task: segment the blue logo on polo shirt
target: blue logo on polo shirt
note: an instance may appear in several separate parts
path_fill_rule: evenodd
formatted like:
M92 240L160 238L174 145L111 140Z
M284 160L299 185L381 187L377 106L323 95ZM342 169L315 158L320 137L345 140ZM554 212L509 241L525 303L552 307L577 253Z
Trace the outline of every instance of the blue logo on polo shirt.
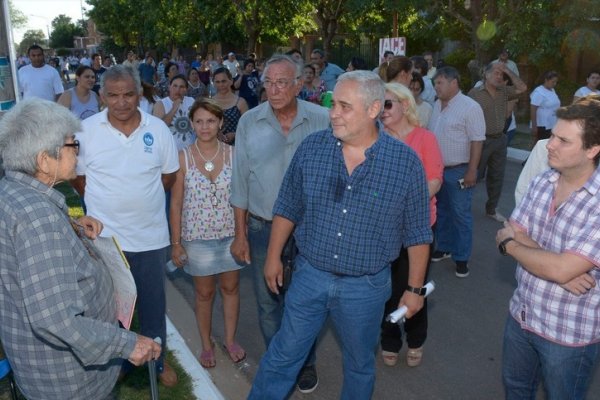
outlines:
M148 132L144 134L143 139L145 145L148 146L152 146L154 142L154 138L152 134L149 132Z
M149 153L153 153L151 145L152 146L154 142L154 138L152 134L150 132L146 132L143 137L143 141L145 145L144 148L144 152Z

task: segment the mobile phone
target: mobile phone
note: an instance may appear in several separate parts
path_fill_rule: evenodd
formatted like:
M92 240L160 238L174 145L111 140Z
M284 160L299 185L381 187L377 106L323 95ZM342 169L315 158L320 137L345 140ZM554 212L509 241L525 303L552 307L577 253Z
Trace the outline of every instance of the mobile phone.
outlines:
M460 188L461 189L465 189L466 187L464 183L464 178L460 178L462 179L458 179L457 182Z

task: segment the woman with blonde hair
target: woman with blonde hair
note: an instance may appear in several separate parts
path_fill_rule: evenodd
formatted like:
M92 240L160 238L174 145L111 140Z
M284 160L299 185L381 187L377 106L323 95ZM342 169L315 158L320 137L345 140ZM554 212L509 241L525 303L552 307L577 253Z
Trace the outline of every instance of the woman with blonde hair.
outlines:
M443 163L441 153L435 136L432 132L420 127L414 97L407 87L399 83L387 83L383 111L381 118L386 132L411 147L416 153L423 164L429 191L430 205L430 223L433 228L436 219L435 195L440 189L443 177ZM427 302L425 301L423 308L416 314L405 322L404 327L408 348L406 363L413 368L421 363L423 352L423 347L427 334ZM402 248L400 255L392 264L392 294L385 306L385 316L396 310L401 297L408 286L408 275L409 269L407 248ZM402 345L402 333L399 325L383 320L382 325L381 342L383 363L391 367L397 363L399 351Z

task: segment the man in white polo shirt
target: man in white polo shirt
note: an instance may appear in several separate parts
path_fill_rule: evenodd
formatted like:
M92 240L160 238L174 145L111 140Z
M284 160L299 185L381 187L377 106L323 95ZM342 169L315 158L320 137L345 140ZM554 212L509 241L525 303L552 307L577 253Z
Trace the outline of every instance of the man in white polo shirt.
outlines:
M165 192L174 183L175 173L179 168L177 151L170 130L161 120L138 109L139 97L142 91L139 75L132 69L118 64L103 74L100 93L106 109L83 122L83 133L76 134L80 144L77 169L78 179L73 183L80 194L84 195L88 215L93 216L104 223L103 236L116 236L126 256L136 283L138 294L137 307L141 333L149 337L161 337L163 346L163 355L166 338L164 265L169 238L165 209ZM156 365L160 381L166 386L175 386L178 377L162 356ZM126 366L122 372L127 372L130 367Z
M35 45L31 45L28 50L28 56L32 63L23 67L18 72L18 81L21 94L23 98L37 97L51 101L56 101L64 91L62 81L56 69L46 64L42 47Z

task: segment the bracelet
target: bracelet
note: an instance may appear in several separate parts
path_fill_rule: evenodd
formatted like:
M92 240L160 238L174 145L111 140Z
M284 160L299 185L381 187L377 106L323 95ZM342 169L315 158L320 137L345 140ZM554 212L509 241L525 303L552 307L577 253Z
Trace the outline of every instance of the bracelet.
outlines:
M179 241L173 241L172 240L171 245L179 245L182 243Z

